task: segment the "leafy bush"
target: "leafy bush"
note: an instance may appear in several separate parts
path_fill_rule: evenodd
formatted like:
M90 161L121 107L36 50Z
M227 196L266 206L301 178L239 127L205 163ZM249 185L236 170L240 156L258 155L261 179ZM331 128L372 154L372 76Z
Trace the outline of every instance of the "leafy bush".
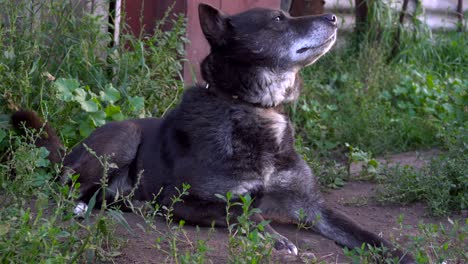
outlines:
M109 44L112 36L103 31L101 19L82 10L79 2L60 2L39 1L32 11L29 7L30 1L1 1L0 6L7 22L0 29L0 46L0 90L0 113L8 113L19 108L38 110L51 121L54 127L58 127L67 145L72 145L85 136L94 128L103 124L107 121L132 117L159 116L165 113L177 100L183 86L181 74L185 40L185 19L181 16L176 17L169 23L168 13L157 25L152 36L142 39L138 39L124 30L120 41L121 45L113 48ZM173 29L163 32L162 25L167 22ZM79 134L75 128L80 127Z
M441 31L435 34L415 16L411 18L411 22L401 28L400 51L394 58L389 59L397 28L399 15L393 7L395 1L373 1L368 3L369 7L367 22L361 35L342 33L339 38L346 41L311 67L306 68L302 73L304 81L304 92L298 103L290 108L297 132L305 145L314 149L316 157L328 157L337 150L344 152L346 143L377 155L387 152L393 152L437 146L448 147L442 139L441 131L466 125L465 109L468 85L465 75L468 70L467 38L462 33ZM418 9L415 13L419 14L422 10Z
M291 107L292 118L296 126L296 130L306 145L310 146L320 155L324 155L336 149L343 149L346 142L377 155L386 152L403 151L434 146L444 146L439 133L448 126L452 126L454 121L463 127L464 117L464 107L468 83L460 76L455 75L442 77L435 73L427 73L421 70L410 70L410 65L385 64L380 56L371 50L362 52L377 56L377 60L367 58L368 56L358 57L345 49L335 50L316 64L303 71L305 89L298 103Z
M62 102L65 110L64 114L70 117L69 121L63 125L62 135L69 139L74 139L87 137L95 128L103 125L108 121L118 121L126 119L133 116L144 116L144 98L137 96L133 97L128 94L125 99L121 99L121 93L110 84L100 91L98 95L92 92L88 86L81 87L77 79L64 79L62 78L55 81L53 87L56 91L56 96L58 102ZM76 130L76 125L78 125L79 131Z

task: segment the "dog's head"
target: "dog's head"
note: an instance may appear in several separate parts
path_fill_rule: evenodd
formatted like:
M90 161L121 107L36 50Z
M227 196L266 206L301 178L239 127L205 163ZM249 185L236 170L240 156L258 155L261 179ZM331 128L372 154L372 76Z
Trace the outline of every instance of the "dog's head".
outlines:
M241 96L247 94L244 99L253 103L258 103L265 106L273 106L296 99L298 94L298 88L296 83L297 73L301 68L311 64L331 49L336 39L337 26L335 16L330 14L315 16L309 16L293 18L279 10L261 9L252 9L239 14L230 16L209 5L199 4L199 11L200 22L202 30L211 47L211 53L229 63L239 65L247 69L256 69L255 78L260 87L243 88L242 94L235 94ZM231 94L237 91L230 91Z

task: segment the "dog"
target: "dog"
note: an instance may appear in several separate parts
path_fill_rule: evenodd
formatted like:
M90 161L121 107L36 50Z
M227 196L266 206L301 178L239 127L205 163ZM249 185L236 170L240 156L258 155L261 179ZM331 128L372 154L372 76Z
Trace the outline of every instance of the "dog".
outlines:
M346 216L327 207L320 193L317 181L306 163L294 148L294 133L292 125L284 111L284 105L298 99L302 85L298 70L312 64L331 49L337 37L337 18L331 14L292 18L280 10L252 9L236 15L229 15L209 5L200 4L198 9L202 31L210 45L211 51L201 64L202 75L207 84L187 88L180 103L164 118L150 118L111 122L97 129L79 145L66 155L54 131L33 112L23 111L12 114L12 124L19 129L21 123L36 129L45 126L45 133L36 144L49 149L53 161L64 155L64 177L79 173L80 201L86 205L99 188L103 171L100 162L88 149L92 149L98 155L110 155L113 166L108 173L107 199L112 199L116 193L127 194L134 189L134 199L143 201L152 200L157 193L157 203L171 205L171 199L184 183L190 185L189 194L184 197L184 202L175 204L173 213L175 217L196 225L207 225L226 226L226 204L215 195L232 192L234 198L249 194L254 200L253 206L262 210L251 217L253 221L260 222L265 219L295 224L302 223L312 226L313 230L343 246L350 248L360 247L364 243L389 249L391 255L399 257L402 263L414 263L413 257L397 249L388 241L362 228ZM275 239L275 248L297 254L298 250L292 242L267 225L266 229ZM84 205L80 203L77 210L83 210Z

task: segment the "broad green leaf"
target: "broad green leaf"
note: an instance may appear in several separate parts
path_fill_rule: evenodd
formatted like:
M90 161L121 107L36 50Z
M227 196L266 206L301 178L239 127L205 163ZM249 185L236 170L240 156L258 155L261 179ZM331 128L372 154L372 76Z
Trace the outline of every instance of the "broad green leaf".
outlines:
M80 102L81 107L84 111L92 113L93 112L97 112L99 109L98 105L95 101L91 100L87 100L87 101Z
M373 159L371 159L368 161L368 165L373 167L376 168L377 168L379 164L377 160Z
M108 117L109 115L109 117L121 112L121 110L120 106L110 105L109 105L105 108L105 112Z
M68 232L64 230L63 230L55 236L57 236L57 238L66 238L70 237L71 234Z
M126 119L124 115L121 113L117 113L111 116L112 120L119 121L125 120Z
M126 117L122 114L120 106L110 105L108 105L105 110L107 117L117 121L124 120L125 118Z
M39 156L35 162L36 167L45 167L49 166L50 162L47 158L48 157L50 152L44 147L40 147L38 151L38 156Z
M33 175L32 182L31 182L33 186L38 187L44 186L45 183L50 179L51 175L47 173L46 173L44 169L36 169L35 173Z
M57 98L64 101L68 102L72 100L73 100L73 92L80 87L79 82L75 79L70 79L58 78L54 83L55 86L57 90Z
M125 228L130 234L134 234L134 232L120 211L116 211L111 209L107 211L110 216L117 222Z
M84 89L80 88L79 88L74 91L75 95L74 97L75 101L80 102L80 103L85 101L87 96L87 93Z
M87 120L82 121L79 126L79 131L81 136L86 137L90 135L91 133L95 128L92 124L92 121L87 119Z
M104 91L100 91L100 96L103 101L113 103L117 101L121 98L120 92L110 84L105 88L105 90Z
M87 210L84 216L84 218L89 224L90 218L91 213L94 208L96 204L96 198L99 193L101 193L99 188L93 195L89 201L87 205Z
M131 97L131 95L128 99L129 102L133 111L139 111L143 109L144 107L144 98L142 97L137 97L139 96Z
M90 117L94 125L97 127L104 125L106 122L106 113L103 111L98 111L90 114Z
M447 112L449 113L453 113L454 111L454 109L452 105L448 103L443 103L445 104L442 104L443 109Z

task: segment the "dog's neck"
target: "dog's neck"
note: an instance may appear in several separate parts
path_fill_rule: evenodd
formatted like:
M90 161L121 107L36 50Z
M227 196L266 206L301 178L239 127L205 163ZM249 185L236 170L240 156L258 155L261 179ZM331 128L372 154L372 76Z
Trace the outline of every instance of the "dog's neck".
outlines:
M221 59L214 54L210 54L202 63L202 73L203 77L207 83L207 88L217 90L220 94L252 104L266 108L278 106L282 104L296 100L300 92L301 84L297 69L287 71L279 69L239 64Z

